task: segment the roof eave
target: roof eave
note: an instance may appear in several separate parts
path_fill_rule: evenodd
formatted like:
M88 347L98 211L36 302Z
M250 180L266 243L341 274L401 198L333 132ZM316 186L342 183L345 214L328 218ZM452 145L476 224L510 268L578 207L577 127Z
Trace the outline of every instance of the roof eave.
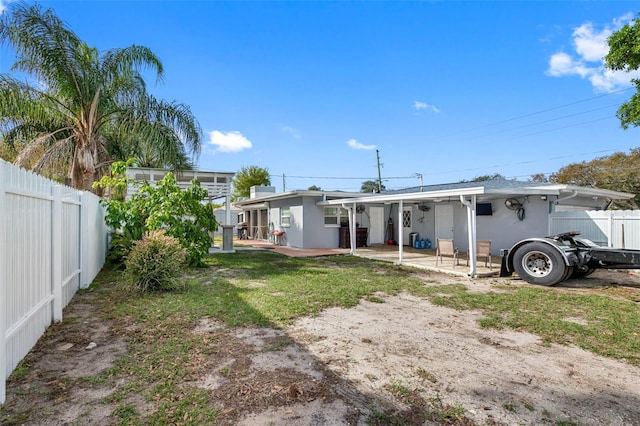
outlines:
M364 197L343 199L325 200L316 203L317 205L324 206L359 203L386 203L402 201L416 202L447 198L458 197L461 195L480 195L486 193L485 187L481 187L465 188L461 189L433 191L395 194L381 194Z
M315 197L344 198L351 198L358 195L363 195L360 193L352 193L336 191L324 191L302 190L294 190L281 193L273 194L235 202L235 204L241 207L251 205L251 204L262 203L266 201L272 201L298 197L311 196Z

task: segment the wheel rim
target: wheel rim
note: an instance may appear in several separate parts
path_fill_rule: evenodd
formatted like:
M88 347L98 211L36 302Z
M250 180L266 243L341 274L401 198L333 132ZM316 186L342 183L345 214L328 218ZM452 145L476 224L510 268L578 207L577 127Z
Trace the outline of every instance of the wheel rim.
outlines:
M553 263L550 257L544 253L539 251L531 251L526 254L522 259L522 267L529 275L539 277L544 277L550 274L553 269Z

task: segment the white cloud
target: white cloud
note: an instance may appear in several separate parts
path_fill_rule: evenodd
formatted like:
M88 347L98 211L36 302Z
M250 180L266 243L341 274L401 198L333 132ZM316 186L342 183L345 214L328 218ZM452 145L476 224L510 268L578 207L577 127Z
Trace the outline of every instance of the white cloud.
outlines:
M221 152L234 153L239 152L243 150L252 148L252 142L249 140L238 131L223 132L215 130L210 132L209 133L209 140L207 144L215 146L215 151Z
M591 68L587 67L583 62L574 60L570 55L563 52L553 54L550 59L548 73L549 75L558 77L568 75L578 75L584 78L593 72Z
M376 149L376 145L365 145L358 142L354 139L350 139L350 140L346 142L348 146L352 148L352 149L361 150L371 150Z
M592 23L585 23L573 31L573 40L576 52L580 57L586 61L600 61L608 53L609 49L607 42L607 40L613 31L607 28L599 32L593 28Z
M608 92L617 90L631 85L630 81L634 78L640 78L640 72L636 71L628 73L621 71L612 71L604 67L604 58L610 49L606 41L612 33L627 23L633 18L633 14L629 13L613 20L613 24L600 30L596 29L591 22L585 23L574 29L572 36L573 53L559 52L552 55L549 60L549 67L546 72L547 75L555 77L572 76L578 76L589 81L597 91Z
M297 139L301 139L301 136L296 129L290 126L283 126L281 130L285 133L289 134L290 135L294 138Z
M428 104L424 102L418 101L414 101L413 106L415 110L419 112L422 110L430 110L436 113L439 113L440 111L436 106Z

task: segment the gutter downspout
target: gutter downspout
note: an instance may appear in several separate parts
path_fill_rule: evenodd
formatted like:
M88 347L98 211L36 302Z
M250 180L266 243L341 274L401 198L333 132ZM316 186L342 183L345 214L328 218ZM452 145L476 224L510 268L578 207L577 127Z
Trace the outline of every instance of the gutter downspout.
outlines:
M354 202L353 207L350 207L343 202L342 208L346 209L349 213L348 214L349 227L350 235L349 234L350 240L350 255L356 255L356 238L355 219L356 205Z
M554 203L556 205L563 201L574 198L578 195L578 191L574 190L573 190L571 195L564 197L556 199Z
M403 227L404 229L403 222L403 202L402 198L399 202L398 215L398 238L399 252L398 250L399 256L399 264L402 264L403 260L403 241L404 235L403 237L404 232Z
M353 204L349 211L350 233L351 254L356 256L357 244L357 238L356 231L357 233L356 224L356 203Z
M578 191L574 190L573 190L571 194L567 196L559 198L558 198L554 201L549 201L549 210L547 224L548 222L548 235L551 235L553 233L552 226L552 213L556 211L556 210L555 206L559 204L561 202L570 199L574 198L578 195Z
M464 196L460 194L460 202L467 207L468 235L468 241L469 247L468 252L470 269L468 274L472 277L477 277L476 258L477 229L476 224L476 195L472 195L471 201L466 200Z

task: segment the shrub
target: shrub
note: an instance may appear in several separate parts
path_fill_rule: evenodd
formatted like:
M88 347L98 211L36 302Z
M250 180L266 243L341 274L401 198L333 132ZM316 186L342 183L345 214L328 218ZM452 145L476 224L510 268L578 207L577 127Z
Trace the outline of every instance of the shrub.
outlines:
M158 231L151 231L144 235L141 240L134 242L131 250L125 261L126 273L130 283L136 290L144 292L173 290L184 286L176 279L180 276L181 268L185 262L187 257L186 251L177 239L166 234L162 229Z

